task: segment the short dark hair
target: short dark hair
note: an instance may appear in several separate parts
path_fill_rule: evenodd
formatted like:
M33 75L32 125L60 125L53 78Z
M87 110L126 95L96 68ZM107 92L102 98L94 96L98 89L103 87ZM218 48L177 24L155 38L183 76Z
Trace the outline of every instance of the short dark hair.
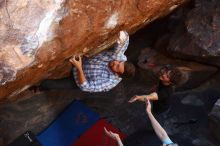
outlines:
M132 65L134 64L128 61L127 61L125 62L124 63L124 73L122 75L123 78L133 77L135 74L135 70L136 70L134 65Z
M175 83L175 85L180 83L181 82L182 74L180 70L177 68L175 67L171 69L170 76L170 80L174 85Z
M164 71L169 72L167 71L171 72L169 74L170 82L175 85L179 84L181 82L182 78L182 74L180 70L178 68L171 65L165 65L161 67L159 75L160 73L161 75Z

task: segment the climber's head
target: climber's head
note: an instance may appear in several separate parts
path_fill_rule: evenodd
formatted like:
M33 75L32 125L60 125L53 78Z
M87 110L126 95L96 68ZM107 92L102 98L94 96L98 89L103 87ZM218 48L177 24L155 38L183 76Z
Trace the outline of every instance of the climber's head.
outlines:
M131 63L127 61L124 62L124 61L113 60L109 62L109 66L112 71L120 76L124 77L128 77L136 75L135 74L135 66Z
M181 72L177 68L170 65L166 65L162 67L161 68L159 72L159 79L161 80L162 84L166 86L179 84L179 83L181 80L181 76L182 76Z

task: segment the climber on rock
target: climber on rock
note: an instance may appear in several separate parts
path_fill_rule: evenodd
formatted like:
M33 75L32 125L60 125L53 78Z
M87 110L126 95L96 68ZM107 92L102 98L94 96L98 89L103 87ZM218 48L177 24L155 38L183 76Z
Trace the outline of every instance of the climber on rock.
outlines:
M127 61L127 57L123 54L127 49L129 42L129 37L128 33L124 31L120 31L118 40L116 45L114 49L110 50L108 50L90 58L81 58L81 56L73 56L69 61L73 64L74 68L73 69L73 73L77 86L82 90L88 92L103 92L108 91L115 87L122 79L123 77L127 77L134 76L135 72L135 68L133 64Z

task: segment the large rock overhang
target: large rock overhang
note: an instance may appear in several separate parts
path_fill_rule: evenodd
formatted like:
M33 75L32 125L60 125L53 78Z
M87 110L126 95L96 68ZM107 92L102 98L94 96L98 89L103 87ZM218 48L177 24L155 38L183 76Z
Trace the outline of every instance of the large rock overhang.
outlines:
M47 0L31 0L33 1L23 0L16 1L10 0L5 1L0 0L0 55L0 101L11 98L25 90L31 86L38 83L44 79L57 77L62 75L65 69L70 67L68 60L72 55L79 54L84 54L93 55L111 46L115 41L120 30L126 30L131 34L158 18L165 16L181 5L189 0L55 0L51 1Z

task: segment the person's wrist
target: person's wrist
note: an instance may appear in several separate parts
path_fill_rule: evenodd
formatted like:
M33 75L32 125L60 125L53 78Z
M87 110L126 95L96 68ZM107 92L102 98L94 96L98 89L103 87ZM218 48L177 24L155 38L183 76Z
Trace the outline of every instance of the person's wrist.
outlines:
M147 110L147 114L151 114L151 110Z
M118 140L116 141L121 140L119 136L120 135L116 135L116 140Z
M80 73L81 72L84 70L82 70L82 66L78 66L77 69Z

